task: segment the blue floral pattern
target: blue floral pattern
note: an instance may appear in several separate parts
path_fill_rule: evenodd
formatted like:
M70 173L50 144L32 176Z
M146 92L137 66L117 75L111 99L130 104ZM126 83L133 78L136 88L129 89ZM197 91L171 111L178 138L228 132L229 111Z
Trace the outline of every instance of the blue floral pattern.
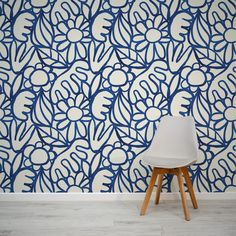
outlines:
M142 154L151 143L154 133L158 131L157 124L164 115L194 115L199 141L199 163L190 167L191 176L195 190L213 192L235 191L236 187L236 26L236 2L229 0L202 0L162 1L142 0L97 0L93 1L53 0L36 1L32 0L8 1L0 1L0 192L144 192L150 179L151 167L143 164L141 160ZM172 177L166 175L162 184L165 191L171 191Z

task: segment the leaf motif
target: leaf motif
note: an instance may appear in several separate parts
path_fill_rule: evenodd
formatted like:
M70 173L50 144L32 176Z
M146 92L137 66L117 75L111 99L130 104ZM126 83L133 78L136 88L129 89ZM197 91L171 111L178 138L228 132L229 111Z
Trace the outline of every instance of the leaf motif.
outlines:
M11 18L11 6L9 4L5 3L3 6L4 13L6 17L10 20Z
M20 74L14 79L13 85L12 83L11 93L11 97L12 97L20 90L23 83L23 76L24 75Z
M196 18L191 29L190 36L190 41L193 45L198 46L207 47L205 46L209 45L210 38L211 32L210 27L206 20L204 19L202 15L200 15L200 16Z
M125 96L121 94L122 95L118 96L115 102L112 110L111 111L111 119L113 123L127 126L131 121L132 108L130 104Z
M121 15L122 16L118 17L114 25L114 27L111 33L111 42L115 45L120 46L127 47L130 45L131 41L132 29L130 25L125 18Z
M38 96L37 100L32 112L32 119L34 123L44 125L50 125L52 121L53 111L54 110L52 104L48 98L46 97L44 93L42 93L42 94Z
M100 152L98 153L93 157L90 167L90 174L95 173L97 171L100 166L102 162L102 156Z
M122 173L118 174L115 180L114 187L114 192L132 192L132 186L130 181L125 173L121 172Z
M90 8L90 15L89 16L90 18L94 16L99 10L101 6L102 2L101 0L95 0L91 2L93 3L92 4Z
M210 115L211 109L209 104L205 97L201 94L200 95L196 97L193 103L192 110L193 116L195 117L196 121L202 125L206 125L208 124L210 119Z
M211 49L203 48L195 48L195 53L197 60L205 66L208 66L214 68L223 68L224 66L224 64L222 60L218 54L212 50Z
M17 173L19 169L20 169L23 162L23 153L21 152L17 154L14 159L11 167L11 176L12 176L16 173Z
M17 15L17 14L21 9L23 5L23 0L17 0L19 1L14 1L13 5L11 9L11 16L12 18Z
M116 53L118 58L121 62L122 63L127 66L131 66L135 68L145 68L145 63L141 56L135 51L133 49L125 48L116 48Z
M95 95L95 93L100 87L102 81L102 77L101 74L98 74L93 80L91 84L90 89L89 96L91 97L94 93Z
M37 180L34 187L35 192L54 192L54 188L53 183L50 178L48 172L42 172L44 171L40 172L38 176L37 175Z
M38 132L41 139L46 143L50 145L61 147L65 147L67 144L66 140L65 139L61 133L59 131L52 127L44 126L45 127L41 126L43 127L38 127Z
M56 50L48 48L42 48L38 50L38 53L41 61L45 64L49 66L51 66L57 68L66 68L67 66L67 64L64 58Z
M172 0L169 8L168 17L168 18L172 17L178 10L181 2L180 0L173 0L173 2Z
M173 93L174 95L174 93L178 88L180 84L180 75L178 74L176 74L172 79L169 85L168 97L170 97Z
M125 144L130 145L137 147L143 147L147 144L146 143L142 136L134 129L130 127L116 127L117 134L120 140L125 143Z
M46 17L45 15L40 15L42 16L38 18L37 22L32 35L32 40L35 45L40 46L50 47L50 46L52 43L52 39L54 32L53 33L53 28L49 21Z
M223 145L223 141L221 137L214 129L202 126L197 126L198 136L200 139L200 140L204 145L208 145L216 147L222 147Z

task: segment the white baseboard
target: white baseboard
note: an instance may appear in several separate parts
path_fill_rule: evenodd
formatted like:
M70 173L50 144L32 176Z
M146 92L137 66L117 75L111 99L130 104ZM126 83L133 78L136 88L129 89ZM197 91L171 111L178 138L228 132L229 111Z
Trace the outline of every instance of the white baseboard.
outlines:
M0 201L117 201L136 200L141 201L144 199L145 193L0 193ZM197 200L236 200L236 192L214 193L201 192L203 193L195 193ZM173 193L161 193L161 200L175 200L180 198L179 193L175 192ZM156 194L152 194L152 198L154 198ZM187 198L189 199L189 194L187 194Z

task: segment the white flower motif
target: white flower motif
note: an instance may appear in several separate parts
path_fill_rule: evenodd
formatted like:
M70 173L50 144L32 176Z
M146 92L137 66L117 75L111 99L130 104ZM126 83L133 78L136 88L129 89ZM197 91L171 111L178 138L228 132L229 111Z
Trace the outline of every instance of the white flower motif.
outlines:
M88 185L89 187L89 179L85 176L83 172L79 172L75 177L70 176L66 178L60 179L57 183L58 186L62 193L63 192L88 192L89 190Z
M159 15L155 17L154 22L149 19L145 22L139 22L136 27L139 34L135 35L133 39L136 44L136 50L139 51L144 51L146 60L149 63L153 61L156 56L160 58L164 58L165 54L165 49L163 45L168 42L169 42L170 39L168 35L168 25L163 16Z
M185 0L182 4L181 8L185 10L190 9L190 10L192 13L195 13L199 11L203 13L207 12L207 11L209 7L209 4L213 1L211 0Z
M236 95L234 95L232 99L228 98L228 97L223 100L217 100L214 104L216 111L212 116L212 120L216 122L215 123L214 128L217 130L224 130L224 136L226 141L229 141L233 136L236 131Z
M26 156L26 160L24 161L24 165L27 167L31 167L31 165L34 170L38 170L42 168L42 169L47 170L51 167L51 162L54 158L55 157L55 153L52 151L52 147L48 146L50 145L45 145L41 142L38 142L33 145L29 145L25 148L24 153L25 158Z
M103 87L106 88L110 88L115 92L117 92L120 88L122 91L126 91L129 89L130 85L130 83L133 79L134 75L131 73L129 68L118 63L117 63L112 67L110 66L105 68L102 74L102 76L106 79L103 84Z
M45 13L48 13L51 9L51 7L53 3L56 0L27 0L24 5L24 8L28 10L32 10L33 8L33 10L36 14L40 12L41 11Z
M212 78L212 74L210 73L208 68L204 66L201 66L197 63L196 63L191 66L186 66L181 72L181 76L184 80L182 83L182 87L185 88L186 88L190 87L191 91L196 92L197 90L206 91L208 87L208 83Z
M33 66L28 67L24 72L24 77L27 79L24 84L25 88L30 88L32 87L35 92L37 92L41 90L45 91L49 91L51 87L51 85L55 78L55 74L53 73L52 72L52 68L51 68L47 66L43 66L40 62L33 67Z
M71 19L66 22L62 22L58 24L58 28L59 34L55 37L55 41L58 42L57 49L60 51L66 51L67 59L68 62L71 63L77 58L85 58L87 55L87 50L85 46L85 45L91 41L91 39L89 35L89 24L82 15L81 15L77 17L75 21L71 20Z
M130 3L134 0L118 0L120 1L114 0L106 0L103 5L103 7L106 11L107 10L111 9L112 11L112 12L116 13L120 11L124 13L128 12L128 11L130 7Z
M8 133L8 129L6 123L12 120L13 118L11 114L10 100L7 99L5 95L6 94L0 94L0 136L5 137L6 137Z
M89 114L89 107L88 109L89 102L90 101L86 100L83 94L79 94L75 99L71 98L68 99L64 101L64 100L58 102L57 106L59 110L59 111L55 116L55 120L58 121L57 128L61 130L67 129L67 138L69 141L73 141L78 135L82 137L86 136L86 129L87 131L85 124L86 122L91 120L91 118Z
M217 33L217 34L212 37L212 41L214 42L214 49L217 51L223 51L224 55L224 59L226 63L230 62L231 60L235 58L236 52L236 15L232 20L228 19L224 22L219 22L215 24L215 29Z
M0 15L0 57L5 58L6 58L8 54L8 50L6 44L12 42L13 39L12 38L11 27L10 29L11 24L4 15Z
M131 147L127 145L123 145L119 142L116 142L112 145L106 145L103 150L102 153L102 154L105 158L105 160L103 162L103 166L111 167L114 171L119 169L120 168L124 170L127 170L129 166L130 162L134 156L134 154L131 150Z
M134 120L137 121L136 128L140 130L148 126L153 126L155 122L157 122L162 116L167 114L167 110L166 105L167 105L167 101L163 100L163 98L162 94L158 94L153 98L155 99L148 98L144 101L138 101L136 104L138 111L134 116Z

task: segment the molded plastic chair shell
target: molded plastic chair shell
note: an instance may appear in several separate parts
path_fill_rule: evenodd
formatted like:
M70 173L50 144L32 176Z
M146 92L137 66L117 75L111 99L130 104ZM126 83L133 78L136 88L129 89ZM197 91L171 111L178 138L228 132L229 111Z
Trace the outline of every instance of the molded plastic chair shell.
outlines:
M147 164L155 167L164 168L176 168L180 167L187 166L197 161L198 149L198 144L195 125L193 117L189 116L185 117L169 116L164 116L161 120L156 133L150 146L147 150L143 155L143 162Z

